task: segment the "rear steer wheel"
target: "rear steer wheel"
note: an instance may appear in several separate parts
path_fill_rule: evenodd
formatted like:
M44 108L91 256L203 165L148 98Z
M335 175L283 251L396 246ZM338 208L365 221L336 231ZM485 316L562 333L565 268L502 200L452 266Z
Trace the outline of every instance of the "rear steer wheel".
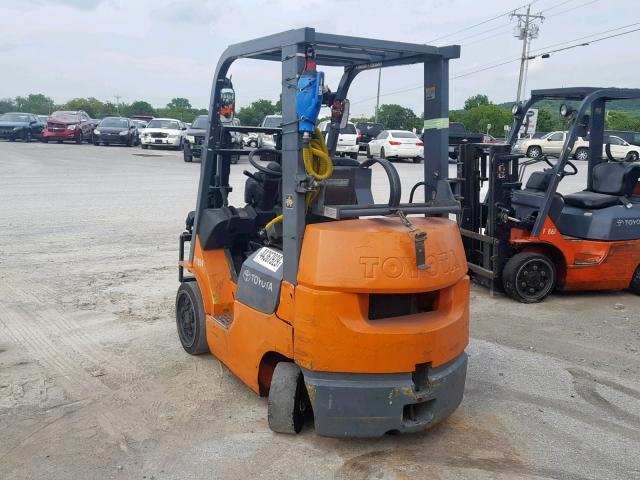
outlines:
M200 291L196 281L189 281L187 282L182 282L178 290L176 298L176 321L178 333L181 343L185 351L192 355L198 355L209 351L206 336L206 328L204 307Z
M629 286L629 290L637 295L640 295L640 264L636 269L632 277L632 279Z
M508 260L504 268L502 275L502 280L504 289L508 296L522 303L534 303L542 301L545 298L554 290L556 283L556 269L553 262L546 255L528 252L523 252L515 255Z
M271 430L275 432L289 434L296 434L301 431L306 417L311 411L309 400L301 370L295 363L285 362L279 362L274 369L268 396L268 423Z

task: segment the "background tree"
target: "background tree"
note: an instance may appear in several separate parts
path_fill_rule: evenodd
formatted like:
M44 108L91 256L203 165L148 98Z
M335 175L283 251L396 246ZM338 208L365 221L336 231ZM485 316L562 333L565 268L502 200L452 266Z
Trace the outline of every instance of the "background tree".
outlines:
M156 109L152 105L145 101L138 100L131 103L130 105L122 107L121 108L123 112L122 114L128 116L137 115L141 115L156 116L157 114Z
M56 108L53 99L42 94L30 94L26 97L22 97L20 96L16 97L14 101L16 110L26 112L37 114L47 115L53 112Z
M477 94L471 97L470 97L465 101L464 106L464 110L469 110L472 108L491 104L487 95L481 94Z
M640 130L640 117L635 116L627 112L621 111L609 111L606 116L606 120L605 124L607 129L614 130L627 130L636 131Z
M378 121L384 125L385 129L394 129L411 130L421 123L420 120L411 109L395 104L384 104L380 106L378 113Z
M98 118L105 113L105 104L101 101L93 97L87 98L76 98L69 101L62 106L62 110L69 110L73 111L78 110L82 110L86 112L90 117L94 118Z
M188 110L192 108L192 107L189 100L185 98L177 97L179 98L174 98L167 104L167 108L170 109L181 109Z
M13 111L16 110L16 106L14 100L10 98L3 98L5 99L0 99L0 114Z
M260 124L266 115L272 115L280 112L279 106L279 102L273 103L269 100L261 99L252 103L248 106L242 107L236 114L242 125L252 126L256 126Z

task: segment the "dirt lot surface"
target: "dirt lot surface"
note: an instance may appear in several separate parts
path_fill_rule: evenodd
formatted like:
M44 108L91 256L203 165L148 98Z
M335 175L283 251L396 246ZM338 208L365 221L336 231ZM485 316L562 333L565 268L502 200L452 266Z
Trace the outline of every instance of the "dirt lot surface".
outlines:
M188 478L439 479L640 479L640 298L627 293L557 294L541 305L521 305L477 287L473 289L469 372L464 402L451 418L427 433L368 440L341 440L318 437L310 428L297 436L275 435L267 428L265 399L256 397L212 356L188 357L177 339L173 309L176 289L178 237L187 211L194 208L199 164L185 164L175 152L109 147L0 142L0 473L1 479L184 479ZM398 164L407 191L421 165ZM243 163L232 166L236 200L240 199ZM384 198L384 174L376 172L376 195ZM583 171L565 190L579 190Z

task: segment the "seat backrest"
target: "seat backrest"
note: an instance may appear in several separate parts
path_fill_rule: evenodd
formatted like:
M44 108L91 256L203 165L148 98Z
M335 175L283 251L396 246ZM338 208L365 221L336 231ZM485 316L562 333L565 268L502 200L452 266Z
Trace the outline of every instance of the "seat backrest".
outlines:
M636 163L620 162L605 162L597 164L593 169L593 176L592 191L604 194L622 196L630 196L632 193L640 177L640 164Z
M525 189L535 190L542 191L546 191L550 183L552 176L552 172L549 168L548 170L532 172L525 186Z

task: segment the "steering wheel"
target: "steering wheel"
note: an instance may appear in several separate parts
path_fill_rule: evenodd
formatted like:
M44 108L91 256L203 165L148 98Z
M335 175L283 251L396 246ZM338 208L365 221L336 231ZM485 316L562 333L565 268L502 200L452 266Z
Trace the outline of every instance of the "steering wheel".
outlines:
M384 169L388 179L390 188L388 205L391 207L396 207L400 204L401 194L401 181L398 172L391 162L385 159L374 159L376 158L367 160L361 164L359 168L368 168L375 163L380 164Z
M547 155L542 155L544 156L540 157L542 161L543 161L549 165L549 166L553 168L554 166L554 165L549 159Z
M569 172L564 171L562 172L563 176L570 176L577 175L578 171L577 167L571 161L567 161L566 166L569 166L571 169L571 171Z
M277 150L270 148L259 148L251 151L248 156L248 159L252 166L259 171L264 173L268 175L277 176L282 176L282 172L280 168L276 169L269 166L273 163L279 167L279 164L274 162L269 162L266 167L261 165L255 160L254 155L262 153L268 153L271 155L276 154L278 158L281 158L281 152Z

